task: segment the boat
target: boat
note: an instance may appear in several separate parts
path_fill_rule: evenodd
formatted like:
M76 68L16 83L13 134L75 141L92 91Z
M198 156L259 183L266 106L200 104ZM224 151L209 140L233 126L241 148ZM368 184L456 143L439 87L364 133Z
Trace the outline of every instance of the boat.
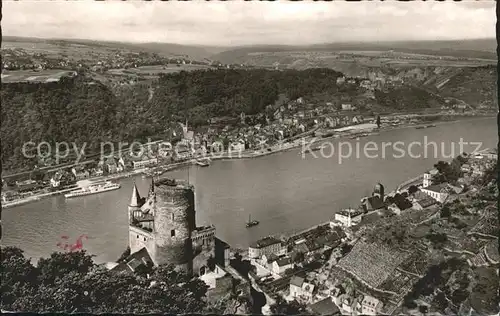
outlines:
M197 159L196 164L202 167L206 167L210 166L210 164L209 160L198 160Z
M246 227L249 228L255 226L259 224L259 221L253 220L251 220L251 216L249 214L249 219L247 223L246 222Z
M426 127L424 126L417 126L416 129L423 129Z
M434 124L429 124L431 125L427 125L424 127L429 128L436 127L436 125Z
M65 198L69 198L88 195L100 193L119 189L121 186L120 184L109 181L105 181L107 182L94 183L76 190L70 192L66 194L65 193Z

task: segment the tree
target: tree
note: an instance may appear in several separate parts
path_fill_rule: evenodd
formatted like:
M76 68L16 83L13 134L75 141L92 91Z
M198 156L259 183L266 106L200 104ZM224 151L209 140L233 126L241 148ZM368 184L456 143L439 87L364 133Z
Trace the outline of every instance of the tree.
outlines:
M415 193L420 190L418 188L418 187L414 185L413 185L409 187L408 190L408 194L410 194L410 195Z
M57 279L62 277L66 274L72 272L77 272L82 275L87 274L94 265L92 258L94 256L86 254L85 250L81 250L81 251L64 253L62 252L54 252L49 259L42 258L38 261L37 268L40 272L39 277L41 282L45 284L53 284Z
M448 205L444 205L441 209L440 213L440 217L443 218L450 218L452 214L451 213L450 207Z
M380 128L381 124L381 120L379 115L378 114L376 121L377 127Z
M4 310L26 312L101 313L199 313L207 312L205 298L207 287L204 282L196 278L191 279L181 272L175 270L173 266L161 266L154 269L150 274L149 278L144 274L139 274L126 271L122 272L110 271L103 267L94 265L90 256L83 251L52 254L50 258L40 259L37 267L32 266L29 260L25 259L20 249L11 247L1 248L2 269L1 274L2 297L1 308Z
M278 296L276 300L275 304L271 305L270 309L273 315L295 315L304 314L305 310L305 306L301 304L294 300L295 301L288 302L284 300L281 296Z
M448 240L446 234L442 233L430 233L426 235L426 238L433 243L433 245L437 248L439 248Z

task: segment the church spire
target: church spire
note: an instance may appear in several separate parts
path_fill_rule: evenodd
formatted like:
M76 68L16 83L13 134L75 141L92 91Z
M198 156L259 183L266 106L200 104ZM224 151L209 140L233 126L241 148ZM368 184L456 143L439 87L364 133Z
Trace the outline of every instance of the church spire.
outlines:
M141 198L135 182L134 183L132 195L129 206L134 207L140 207L142 203L141 202Z

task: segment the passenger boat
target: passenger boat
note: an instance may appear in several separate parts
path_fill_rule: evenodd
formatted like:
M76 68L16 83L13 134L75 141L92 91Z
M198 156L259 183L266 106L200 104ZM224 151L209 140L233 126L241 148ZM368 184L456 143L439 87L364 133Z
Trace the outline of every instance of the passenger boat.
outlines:
M66 194L65 193L65 198L69 198L82 196L100 193L119 189L121 186L120 184L111 182L112 181L105 181L107 182L95 183L91 184L87 186L70 192Z
M249 219L247 223L246 222L246 227L249 228L255 226L259 224L259 221L253 220L251 220L251 216L249 214Z

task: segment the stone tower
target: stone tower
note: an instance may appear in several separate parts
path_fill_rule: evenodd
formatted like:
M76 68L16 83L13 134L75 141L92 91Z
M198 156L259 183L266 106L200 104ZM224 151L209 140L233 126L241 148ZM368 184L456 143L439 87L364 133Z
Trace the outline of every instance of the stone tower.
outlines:
M172 264L190 274L197 274L201 275L208 271L215 256L215 226L209 226L196 227L195 219L195 199L193 186L183 181L168 179L152 181L147 198L141 198L136 186L134 185L131 200L128 207L129 219L129 245L132 254L142 249L146 248L155 265Z
M192 186L186 183L180 183L174 180L166 179L155 184L154 193L156 200L154 212L155 256L154 260L155 264L161 264L170 263L182 267L187 271L192 272L192 241L191 237L192 233L196 228L195 218L194 197L194 190Z

